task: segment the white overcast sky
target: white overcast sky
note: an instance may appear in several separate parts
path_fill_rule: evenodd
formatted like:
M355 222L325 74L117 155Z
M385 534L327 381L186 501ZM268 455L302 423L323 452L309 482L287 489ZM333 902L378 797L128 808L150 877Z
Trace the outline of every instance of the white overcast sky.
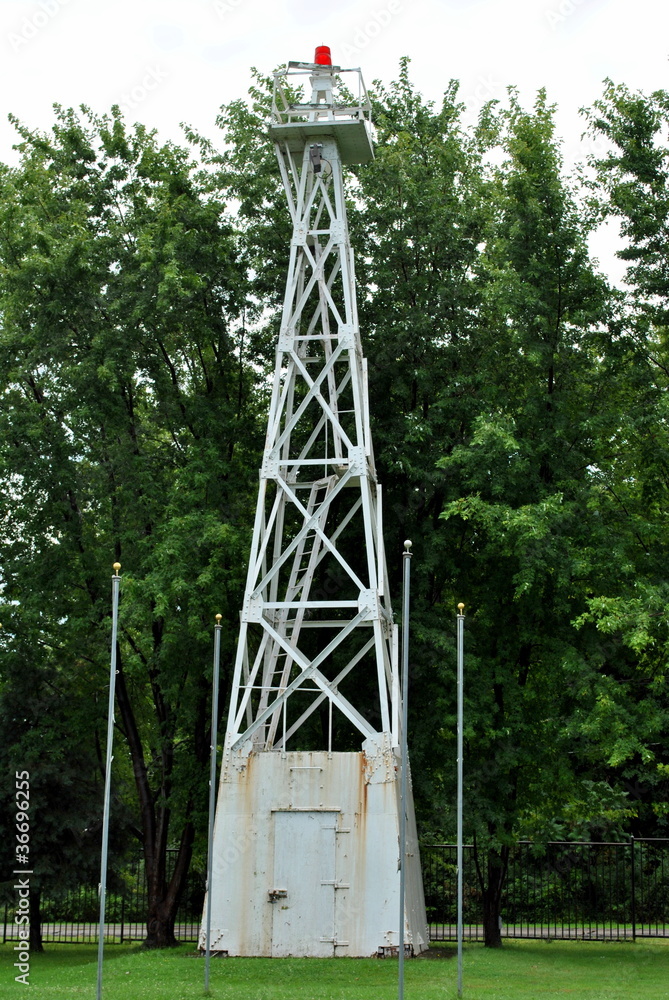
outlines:
M74 106L84 103L101 113L117 102L131 119L159 129L160 136L180 140L179 122L185 121L216 140L215 116L221 104L247 93L251 65L266 73L289 59L312 60L315 45L329 44L336 64L361 67L366 81L395 79L400 56L410 56L412 77L425 96L438 101L450 77L461 81L460 96L473 111L489 98L503 97L507 85L516 85L528 105L541 85L559 108L558 122L567 163L577 158L583 123L577 110L600 96L605 76L640 90L669 89L669 6L663 0L470 0L200 0L0 0L0 159L12 163L15 137L6 115L11 111L31 127L47 128L52 120L52 103Z

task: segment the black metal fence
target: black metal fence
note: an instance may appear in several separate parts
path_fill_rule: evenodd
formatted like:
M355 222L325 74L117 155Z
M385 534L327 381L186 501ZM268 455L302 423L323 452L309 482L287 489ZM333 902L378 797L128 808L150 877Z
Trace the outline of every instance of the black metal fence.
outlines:
M511 938L560 938L614 940L669 936L669 840L633 839L616 843L558 842L540 846L524 841L512 848L502 908L502 935ZM457 880L456 845L425 846L421 850L426 903L431 940L455 940L457 931ZM44 942L81 943L97 941L99 912L98 887L84 886L42 900L42 933ZM106 908L106 940L120 942L142 941L146 934L147 890L143 859L139 859L110 879ZM472 845L464 847L463 870L463 907L465 939L483 941L482 900ZM177 915L174 933L181 942L197 941L204 898L204 874L191 871ZM4 903L3 942L17 940L12 900ZM171 853L167 864L175 862Z
M139 858L119 872L110 874L106 902L105 939L110 942L125 943L142 940L146 937L147 897L147 884L143 857ZM100 904L97 886L83 886L56 895L43 897L41 901L42 937L44 942L69 943L85 943L98 941ZM205 887L205 875L191 870L188 877L175 922L175 935L180 942L193 942L197 940L201 921ZM17 940L17 928L14 922L14 903L10 900L4 903L3 942ZM176 859L176 851L168 851L168 877Z
M669 840L632 839L628 842L599 843L585 842L556 842L543 845L521 842L511 849L508 873L502 904L502 935L511 938L564 938L602 940L635 939L639 937L669 937ZM455 844L422 847L423 874L431 940L455 940L457 931L457 869ZM484 940L482 896L476 869L473 846L466 845L463 857L463 918L465 939Z

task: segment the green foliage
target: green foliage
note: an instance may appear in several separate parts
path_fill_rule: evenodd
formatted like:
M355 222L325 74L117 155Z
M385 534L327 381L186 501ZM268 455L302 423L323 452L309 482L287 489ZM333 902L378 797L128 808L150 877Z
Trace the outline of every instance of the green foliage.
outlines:
M667 337L667 93L642 96L610 83L589 115L591 128L611 142L587 194L564 179L553 109L542 91L528 111L512 89L505 102L486 105L475 128L466 128L456 82L450 82L438 108L415 92L405 59L398 80L373 92L377 158L348 177L349 219L356 252L361 328L367 356L376 462L382 484L391 594L399 594L402 541L414 540L411 729L414 784L424 833L451 833L455 770L455 605L466 602L466 827L479 849L482 893L490 922L511 844L520 835L549 839L666 831L669 631L665 555L668 536ZM115 558L123 563L115 817L120 831L130 820L145 846L153 901L170 909L205 819L212 618L223 614L221 707L226 706L266 406L267 377L286 271L290 223L271 144L264 133L272 81L257 74L249 97L221 109L223 153L192 133L190 149L164 144L140 125L129 130L116 108L106 117L57 109L54 130L45 136L20 125L20 166L0 166L0 471L0 545L3 657L0 704L6 765L28 759L36 780L36 814L44 820L43 877L85 856L80 836L100 795L109 633L109 598L104 578ZM611 290L590 259L588 239L595 222L610 213L621 221L630 293ZM168 844L180 842L183 863L169 885L162 864ZM71 832L71 853L50 856L46 844Z
M155 879L150 888L157 899L167 892L161 859L169 843L182 841L186 869L197 823L206 809L207 707L213 613L222 612L224 671L232 659L241 595L241 575L260 434L257 391L247 349L245 272L221 194L185 148L162 145L140 125L128 131L117 109L102 118L58 109L52 135L39 135L19 125L21 165L2 171L0 190L0 366L5 402L0 419L0 472L5 500L1 515L4 641L10 657L25 647L51 653L32 657L40 678L55 666L55 678L81 677L81 705L97 703L79 733L102 763L100 721L108 675L109 600L104 580L115 558L124 565L118 683L119 779L126 800L134 781L136 828ZM21 697L5 674L7 700ZM48 823L47 815L38 811L36 822Z
M666 266L669 208L667 126L669 119L669 96L662 90L647 96L607 80L603 97L586 113L592 133L607 143L609 151L591 164L595 167L594 199L602 216L618 220L624 244L617 256L630 263L625 277L630 290L617 329L614 361L625 378L616 433L610 438L608 454L599 469L601 518L617 536L620 576L593 594L577 623L585 627L594 624L601 636L624 647L633 666L622 679L621 692L626 698L612 715L605 750L613 763L620 767L649 824L654 821L655 829L665 830L667 798L665 736L669 720L666 692L667 661L666 580L668 442L666 434L666 401L668 362L666 347L667 305L669 301ZM625 719L631 724L631 732L625 736Z
M415 92L405 59L398 80L372 94L377 132L376 158L350 180L349 218L356 250L361 328L367 356L376 462L384 489L384 524L393 594L399 591L401 541L412 537L415 555L411 696L413 777L423 832L436 835L452 832L455 767L455 662L451 620L458 599L467 603L466 762L466 826L483 852L492 850L493 872L504 872L504 852L518 835L545 837L611 836L630 828L650 833L661 815L662 781L653 761L667 721L658 680L650 688L640 654L643 628L662 624L660 593L645 618L636 617L634 645L605 629L596 609L642 585L640 575L654 558L647 503L664 489L641 416L648 398L661 398L645 385L638 343L620 294L612 291L589 259L588 236L598 216L589 200L564 180L552 106L542 91L531 110L524 110L513 90L504 106L488 105L473 130L464 128L456 83L451 82L438 109ZM284 210L260 130L268 99L264 88L252 90L252 108L234 104L223 119L234 147L223 159L236 172L243 224L281 286L282 237L262 230ZM644 552L628 542L637 534L645 540ZM248 168L253 146L257 173Z

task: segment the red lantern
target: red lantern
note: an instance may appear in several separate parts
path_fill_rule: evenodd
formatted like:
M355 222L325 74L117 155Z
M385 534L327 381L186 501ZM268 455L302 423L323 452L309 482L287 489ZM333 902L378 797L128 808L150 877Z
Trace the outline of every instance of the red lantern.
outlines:
M314 62L317 65L331 66L332 64L331 51L329 46L323 46L325 45L316 47Z

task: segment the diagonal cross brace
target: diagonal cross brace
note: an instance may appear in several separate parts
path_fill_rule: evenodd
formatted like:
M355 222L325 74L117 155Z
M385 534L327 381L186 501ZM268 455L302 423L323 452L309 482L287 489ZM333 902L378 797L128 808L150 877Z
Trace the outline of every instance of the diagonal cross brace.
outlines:
M297 649L289 645L284 638L266 622L262 623L271 636L283 647L289 651L302 671L253 722L233 743L231 749L236 750L281 707L291 694L310 678L314 678L315 682L329 691L329 683L317 669L352 631L366 619L370 609L365 607L347 625L311 662L307 661ZM369 736L374 734L372 727L355 711L356 716L363 721L365 735ZM360 722L356 721L356 725L360 726Z

